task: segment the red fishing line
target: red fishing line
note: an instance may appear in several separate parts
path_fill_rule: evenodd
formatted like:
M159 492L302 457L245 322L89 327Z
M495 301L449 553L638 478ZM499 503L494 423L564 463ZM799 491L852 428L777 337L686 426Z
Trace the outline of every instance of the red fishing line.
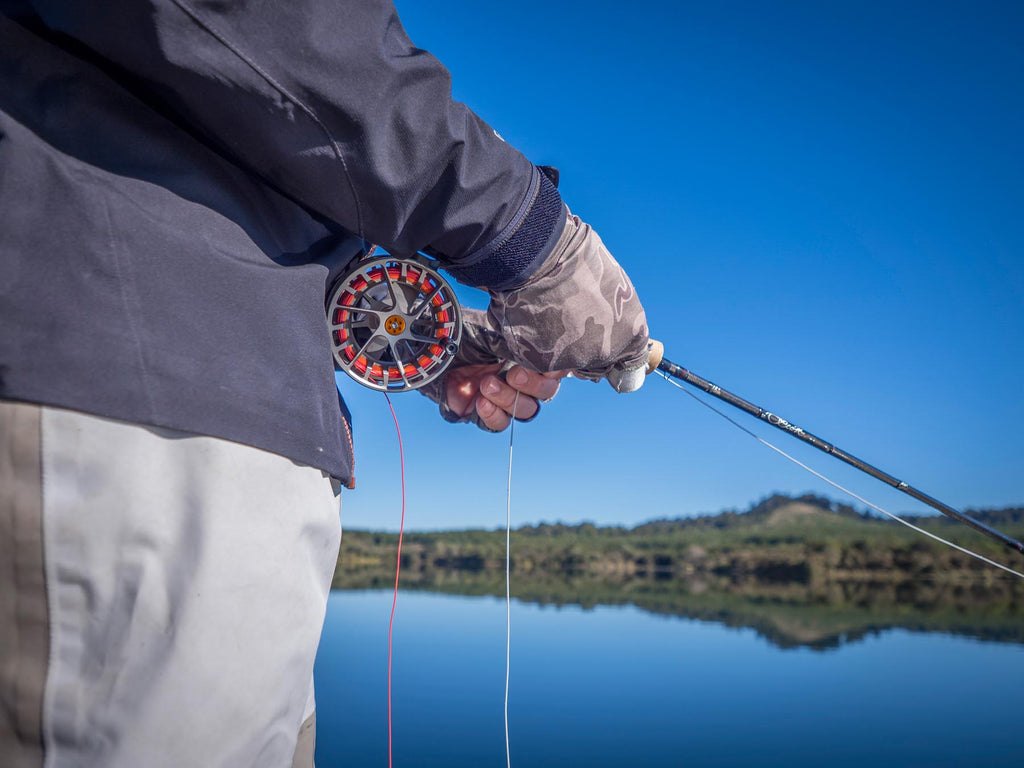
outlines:
M392 766L392 665L393 623L397 601L401 559L402 541L404 530L406 499L404 463L404 453L400 428L396 413L386 391L385 396L393 417L399 444L402 501L401 518L396 561L396 567L393 600L388 632L388 664L387 681L388 703L388 748L389 768Z

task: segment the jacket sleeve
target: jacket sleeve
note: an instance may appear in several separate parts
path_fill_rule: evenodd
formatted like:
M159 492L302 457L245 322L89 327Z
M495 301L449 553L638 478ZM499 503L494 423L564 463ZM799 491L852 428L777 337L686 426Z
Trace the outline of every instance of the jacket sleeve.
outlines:
M549 179L464 105L451 99L449 72L432 56L411 44L390 0L255 0L247 3L218 0L124 0L114 3L84 3L67 0L35 0L36 12L50 29L73 38L89 56L130 89L305 206L395 254L428 251L462 281L495 289L525 281L553 248L565 222L564 206Z

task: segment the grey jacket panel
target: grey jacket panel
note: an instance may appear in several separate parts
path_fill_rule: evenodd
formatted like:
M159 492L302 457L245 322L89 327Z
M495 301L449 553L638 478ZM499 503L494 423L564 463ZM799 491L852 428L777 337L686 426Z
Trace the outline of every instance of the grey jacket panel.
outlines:
M32 3L49 28L71 36L120 73L118 79L172 110L223 150L311 209L395 254L431 250L453 267L500 235L526 198L535 172L530 162L462 104L451 100L449 73L432 55L415 47L404 32L391 0L258 0L251 2L137 0L100 4L39 0Z
M451 269L470 264L500 281L525 279L558 238L532 203L540 198L537 170L466 108L450 99L448 74L435 59L411 46L387 0L224 3L144 2L93 4L1 0L0 36L0 398L46 403L120 419L221 437L273 451L351 481L350 430L339 406L323 309L328 267L356 255L363 236L398 253L427 249ZM494 245L516 241L519 257L504 268L508 253ZM548 193L543 208L549 212L556 203Z
M317 467L347 481L351 474L351 448L339 408L323 311L326 269L313 261L314 256L344 247L348 236L329 227L138 102L106 76L0 17L0 321L0 397L61 406L126 420L213 435L261 447Z

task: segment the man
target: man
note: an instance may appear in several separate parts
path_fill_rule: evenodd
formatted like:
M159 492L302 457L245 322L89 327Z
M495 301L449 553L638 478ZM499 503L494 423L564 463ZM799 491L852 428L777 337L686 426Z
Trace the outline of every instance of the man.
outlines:
M642 308L628 280L592 230L564 208L552 173L535 167L464 106L451 100L447 71L408 40L389 0L226 3L159 0L97 5L52 1L0 0L0 550L0 762L5 766L279 766L311 764L314 715L312 667L340 533L337 493L353 483L348 413L338 401L323 306L329 278L373 241L395 255L428 252L458 280L491 292L488 314L472 314L457 365L430 392L446 418L501 431L513 417L528 419L557 388L556 370L609 379L621 392L639 387L647 357L647 331Z

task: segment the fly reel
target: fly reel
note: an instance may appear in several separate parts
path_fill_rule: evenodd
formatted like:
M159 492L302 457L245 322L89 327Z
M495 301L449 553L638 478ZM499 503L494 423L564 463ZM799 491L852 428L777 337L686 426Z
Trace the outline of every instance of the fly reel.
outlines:
M327 309L334 358L341 369L361 384L379 391L398 392L420 388L440 376L456 356L462 330L462 314L453 290L446 280L421 257L400 259L386 256L362 260L336 282L329 295Z

